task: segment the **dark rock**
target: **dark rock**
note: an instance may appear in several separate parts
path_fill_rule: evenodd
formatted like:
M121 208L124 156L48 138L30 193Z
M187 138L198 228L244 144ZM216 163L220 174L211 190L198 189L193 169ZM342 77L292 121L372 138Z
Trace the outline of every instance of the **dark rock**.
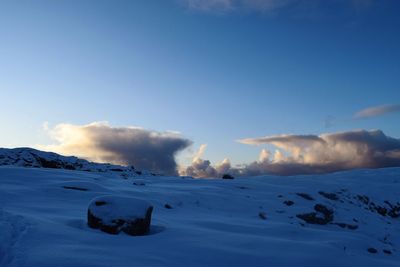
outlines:
M167 209L172 209L172 206L171 205L167 203L168 204L166 204L163 206Z
M387 215L387 209L383 207L377 206L375 209L380 215L385 216Z
M319 191L319 194L328 199L333 200L335 201L339 199L340 198L336 195L338 194L333 193L329 193L321 191Z
M290 206L294 205L294 202L290 200L287 200L283 202L285 205Z
M389 250L384 249L383 252L386 254L390 255L393 253Z
M224 174L222 177L222 179L234 179L234 177L232 175L228 174Z
M307 200L313 201L315 199L309 195L310 194L304 193L296 193L297 195Z
M368 205L370 200L368 196L364 195L357 195L357 199L363 203L363 204Z
M63 186L64 189L74 190L83 191L88 191L88 189L86 188L77 187L73 186Z
M106 202L104 201L95 201L95 205L98 206L102 206L106 204Z
M264 212L259 212L259 217L264 220L268 219L267 218L266 213Z
M315 212L313 212L295 215L299 218L310 224L326 225L327 224L333 221L333 210L332 210L321 204L316 204L314 207Z
M153 207L147 202L139 199L115 196L104 196L102 197L98 197L91 201L88 208L87 217L88 226L92 228L99 229L104 232L112 234L117 234L122 231L129 235L137 236L147 234L150 228L151 218Z
M367 250L369 253L376 254L378 252L377 249L370 247L372 248L368 248Z

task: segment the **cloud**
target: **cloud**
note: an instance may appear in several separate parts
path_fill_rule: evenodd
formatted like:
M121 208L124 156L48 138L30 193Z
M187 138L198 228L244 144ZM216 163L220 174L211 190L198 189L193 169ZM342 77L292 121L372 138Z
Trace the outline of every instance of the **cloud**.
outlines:
M204 154L207 147L207 144L201 144L198 150L193 157L193 160L195 160L202 157Z
M183 138L180 134L172 132L160 132L152 131L136 127L112 127L106 122L95 122L87 125L57 124L53 129L48 130L49 135L58 143L54 145L38 146L38 148L66 155L72 155L89 159L98 162L107 162L126 165L132 165L139 169L149 170L158 173L173 175L177 174L177 165L175 159L175 155L180 151L192 144L190 140Z
M354 115L354 118L358 119L362 119L380 116L390 113L393 113L400 112L400 104L393 104L389 105L383 105L379 106L369 107L358 112Z
M394 166L400 166L400 157L398 156L400 151L400 140L386 136L382 131L378 130L367 131L363 130L338 133L317 135L286 135L248 139L239 141L246 144L271 144L282 150L288 154L287 156L279 154L272 159L272 163L262 164L260 167L267 171L280 174L315 173L336 171L359 168L376 168Z
M224 160L224 162L213 167L209 161L198 158L187 168L188 174L197 177L220 177L226 173L236 176L248 176L268 174L289 175L325 173L337 171L361 168L376 168L400 166L400 140L387 136L381 130L359 130L355 131L317 135L281 135L242 139L239 142L250 145L261 145L268 144L276 146L274 154L264 148L261 152L258 161L236 167L231 166L229 160Z
M300 0L181 0L188 8L201 11L214 12L225 12L232 11L240 9L248 9L262 11L271 11L276 9L281 8L291 3L295 2Z
M304 6L304 7L317 6L321 5L326 2L322 0L317 0L310 2L310 0L180 0L188 9L210 12L225 13L240 10L249 10L261 12L269 12L281 9L286 7L297 6ZM375 0L344 0L340 1L336 1L335 3L338 4L350 6L356 10L360 10L370 8L373 4Z
M217 11L218 12L224 12L232 9L233 8L232 3L233 5L232 0L183 0L184 4L190 9L211 12Z

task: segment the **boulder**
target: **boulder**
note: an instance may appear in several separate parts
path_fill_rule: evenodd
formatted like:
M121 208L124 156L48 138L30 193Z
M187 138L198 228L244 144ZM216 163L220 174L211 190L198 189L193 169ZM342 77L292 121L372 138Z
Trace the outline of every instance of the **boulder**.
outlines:
M222 179L234 179L234 177L232 175L228 174L224 174L222 177Z
M99 229L104 232L112 234L117 234L122 231L129 235L137 236L138 235L144 235L149 232L153 207L149 202L136 198L108 195L94 198L89 205L87 213L87 218L88 226L92 228Z

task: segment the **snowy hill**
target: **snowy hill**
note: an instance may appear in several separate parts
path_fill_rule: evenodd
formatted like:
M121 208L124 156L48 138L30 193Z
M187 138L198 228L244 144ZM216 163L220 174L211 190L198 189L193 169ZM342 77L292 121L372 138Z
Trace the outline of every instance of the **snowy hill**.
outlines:
M64 266L270 266L400 266L400 221L399 214L400 168L352 171L326 175L286 177L269 176L233 179L194 179L179 177L160 177L143 175L126 179L106 172L86 172L58 169L27 168L4 166L0 169L0 266L27 266L31 267ZM112 235L88 227L86 221L87 206L93 198L109 194L131 196L150 202L154 207L150 235L134 237L123 233Z
M137 171L133 166L123 166L104 163L96 163L92 162L72 156L63 156L55 153L42 151L30 148L16 148L12 149L0 148L0 166L18 166L25 167L46 168L63 169L96 172L102 172L117 173L123 176L134 176L142 173L141 171Z

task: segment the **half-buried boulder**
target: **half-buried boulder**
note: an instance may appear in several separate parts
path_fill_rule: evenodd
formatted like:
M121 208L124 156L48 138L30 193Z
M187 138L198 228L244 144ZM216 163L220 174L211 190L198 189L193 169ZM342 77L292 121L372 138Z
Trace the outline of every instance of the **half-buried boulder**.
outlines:
M89 205L87 215L88 226L112 234L117 234L122 231L129 235L137 236L138 235L144 235L149 232L153 207L151 204L144 200L133 198L108 195L109 196L101 196L93 199Z

